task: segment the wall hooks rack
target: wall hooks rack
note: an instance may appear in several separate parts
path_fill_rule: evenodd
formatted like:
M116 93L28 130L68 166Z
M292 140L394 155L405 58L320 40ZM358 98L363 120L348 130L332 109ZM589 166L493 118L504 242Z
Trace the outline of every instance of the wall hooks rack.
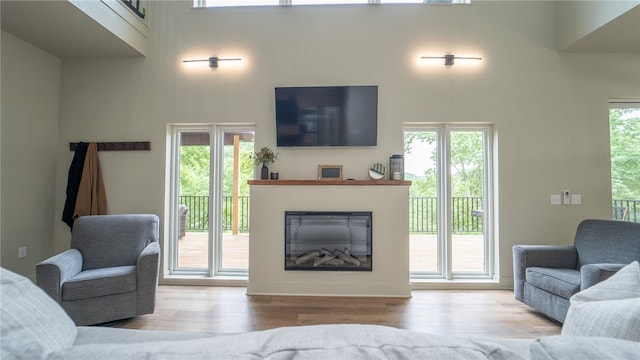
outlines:
M145 141L143 142L97 142L97 151L130 151L147 150L151 150L150 141ZM75 151L77 146L80 143L77 142L73 143L69 143L70 151Z

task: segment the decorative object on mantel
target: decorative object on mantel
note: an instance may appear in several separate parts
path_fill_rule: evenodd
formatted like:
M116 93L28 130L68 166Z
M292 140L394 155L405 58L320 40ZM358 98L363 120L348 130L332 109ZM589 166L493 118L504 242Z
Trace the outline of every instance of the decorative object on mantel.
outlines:
M254 165L262 165L261 172L261 179L266 181L269 177L269 171L267 165L275 162L278 154L273 153L273 151L267 147L262 147L259 152L255 152Z
M400 155L396 154L391 156L389 160L389 180L404 180L404 155Z
M386 171L386 169L384 165L380 163L374 163L369 170L369 177L374 180L380 180L384 178Z
M151 150L150 143L149 141L145 141L141 142L97 142L97 151L128 151L147 150ZM70 151L75 151L79 143L75 142L74 144L73 142L69 144Z
M342 180L342 165L318 165L318 180Z

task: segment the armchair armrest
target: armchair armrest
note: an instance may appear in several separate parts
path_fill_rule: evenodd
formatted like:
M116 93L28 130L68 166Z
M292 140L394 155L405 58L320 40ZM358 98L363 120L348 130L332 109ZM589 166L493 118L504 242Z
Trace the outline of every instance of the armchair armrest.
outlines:
M604 263L602 264L588 264L584 265L580 268L581 278L581 290L586 289L598 283L607 279L613 275L619 270L627 264L620 264Z
M534 245L515 245L513 248L514 294L516 299L520 301L524 301L524 288L526 267L567 268L576 268L578 259L576 248L572 246Z
M62 284L82 271L83 259L79 250L75 249L70 249L63 252L36 264L36 284L57 302L61 304L61 292Z
M137 275L138 279L137 298L137 313L140 314L152 313L155 307L156 298L155 297L157 290L159 273L160 247L158 242L152 242L144 248L139 257L137 263Z

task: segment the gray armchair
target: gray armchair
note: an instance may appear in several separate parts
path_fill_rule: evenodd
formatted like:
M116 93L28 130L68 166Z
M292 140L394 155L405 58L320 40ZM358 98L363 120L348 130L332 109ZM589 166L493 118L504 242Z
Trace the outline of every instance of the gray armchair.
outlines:
M573 246L523 245L513 246L514 268L514 293L516 299L532 307L560 323L564 322L569 306L569 300L572 295L610 277L624 266L636 260L640 260L640 223L608 220L585 220L578 225Z
M61 305L77 325L90 325L128 318L138 315L154 313L159 272L159 220L156 215L144 214L132 214L130 215L101 215L80 217L74 223L71 241L71 248L36 265L36 282L42 289Z

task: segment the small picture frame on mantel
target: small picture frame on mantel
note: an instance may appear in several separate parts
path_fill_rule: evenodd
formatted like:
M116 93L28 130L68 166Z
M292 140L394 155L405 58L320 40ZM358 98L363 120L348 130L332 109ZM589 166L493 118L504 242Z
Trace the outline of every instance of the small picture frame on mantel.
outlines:
M318 180L334 180L338 181L342 180L342 165L318 165Z

